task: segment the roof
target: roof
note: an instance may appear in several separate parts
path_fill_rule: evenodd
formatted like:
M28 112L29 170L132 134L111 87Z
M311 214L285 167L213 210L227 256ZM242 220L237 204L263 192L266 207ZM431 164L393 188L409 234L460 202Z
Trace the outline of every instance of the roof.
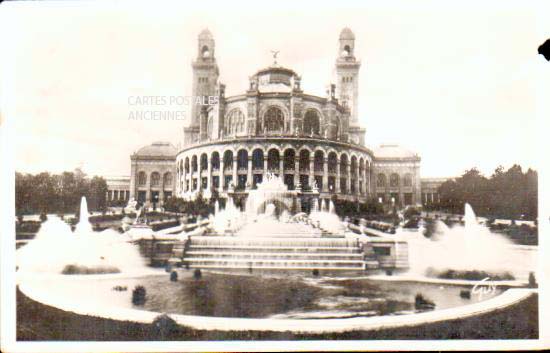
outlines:
M340 36L340 40L354 40L355 38L355 36L351 29L347 27L346 27L341 31Z
M139 149L135 154L137 156L144 156L165 157L171 157L175 158L177 153L177 149L169 142L165 142L159 141L160 142L155 142L150 145L145 146Z
M373 153L375 158L386 159L391 159L396 158L394 159L413 158L418 158L418 155L414 152L404 148L396 144L383 144L378 147L373 149Z
M199 39L212 39L213 37L212 33L206 28L201 31L199 35Z
M255 74L255 76L258 76L263 75L268 73L272 73L281 74L289 76L298 76L298 74L294 71L288 68L287 68L280 66L271 66L258 70Z

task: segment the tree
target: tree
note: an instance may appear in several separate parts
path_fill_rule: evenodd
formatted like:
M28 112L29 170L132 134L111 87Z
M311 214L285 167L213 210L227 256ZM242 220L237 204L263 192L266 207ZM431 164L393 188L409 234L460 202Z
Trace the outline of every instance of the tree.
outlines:
M518 219L522 217L529 219L535 219L537 214L537 172L530 169L525 174L519 165L514 165L506 171L502 166L497 167L491 177L487 179L475 168L468 170L459 179L447 181L440 186L439 191L441 200L440 208L453 213L463 213L465 203L470 203L478 215L493 218L499 218Z

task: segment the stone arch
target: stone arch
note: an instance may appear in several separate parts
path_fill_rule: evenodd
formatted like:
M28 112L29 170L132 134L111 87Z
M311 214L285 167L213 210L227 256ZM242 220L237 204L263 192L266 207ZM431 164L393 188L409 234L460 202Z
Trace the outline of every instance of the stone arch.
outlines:
M147 175L144 171L140 171L138 174L137 178L138 180L138 186L146 186L147 182Z
M310 149L305 147L300 149L299 154L299 168L300 172L309 171L311 153Z
M398 174L396 173L392 173L390 176L390 187L399 187L399 179L400 179Z
M283 156L283 160L284 170L294 170L295 166L295 163L296 153L294 148L285 148L284 151Z
M258 206L255 208L255 212L260 213L264 213L266 209L266 206L271 203L275 206L275 216L279 216L284 212L282 211L290 212L292 207L291 203L289 206L289 201L292 202L292 199L287 199L283 200L279 199L271 198L270 199L266 199L260 202Z
M188 174L190 171L190 163L188 155L186 158L185 156L185 174Z
M317 149L316 149L314 153L314 171L324 171L324 162L325 154L323 150Z
M411 173L407 173L404 175L403 182L403 186L408 187L412 187L412 175Z
M264 153L265 155L263 148L259 147L258 148L254 148L252 152L252 161L253 169L263 169L264 165Z
M279 172L280 152L278 148L272 148L268 150L268 154L267 158L268 162L268 170L270 171Z
M232 149L228 149L226 150L225 150L223 155L224 171L227 170L231 170L233 166L233 153Z
M321 134L321 120L322 118L320 113L317 109L313 108L308 108L305 113L303 120L303 126L302 130L303 134L313 136L317 136Z
M338 161L338 157L336 152L334 151L330 151L328 154L328 171L332 173L336 173L337 171Z
M285 114L283 110L280 106L272 105L265 111L262 117L263 122L262 126L264 132L271 134L281 133L285 131Z
M151 183L150 182L151 187L159 187L160 185L160 173L156 171L152 172L150 177Z
M380 172L377 176L377 178L376 183L378 188L385 188L387 185L387 179L385 174L381 173Z
M239 134L244 132L245 128L245 116L240 108L234 108L229 111L225 117L224 122L224 134L227 136Z
M350 171L352 176L354 177L357 175L358 171L357 156L354 154L352 154L350 165Z
M248 167L248 150L243 148L244 149L239 149L237 153L237 168L242 170L243 169L247 169Z
M191 168L192 172L196 172L198 169L198 162L197 155L193 155L191 159Z
M206 153L204 152L203 152L200 157L200 169L201 171L209 169L208 168L208 157Z
M212 170L219 170L220 168L220 153L217 151L213 151L211 154L211 158L210 162L212 167Z
M165 172L163 176L163 187L165 188L169 187L170 188L172 187L173 181L172 173L168 171L169 172Z

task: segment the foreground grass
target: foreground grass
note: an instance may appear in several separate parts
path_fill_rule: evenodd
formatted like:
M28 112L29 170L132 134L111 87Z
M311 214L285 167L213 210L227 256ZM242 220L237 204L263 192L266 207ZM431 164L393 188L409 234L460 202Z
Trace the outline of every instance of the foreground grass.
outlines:
M205 340L306 340L391 339L538 339L538 295L534 294L522 302L505 309L476 317L431 324L392 329L323 334L300 334L291 332L249 331L207 331L178 326L168 328L157 325L135 323L127 321L118 321L74 314L33 301L17 290L17 340L25 341L40 340L60 340L64 341L79 340L102 341L139 341L180 340L184 341ZM303 323L307 327L307 319Z

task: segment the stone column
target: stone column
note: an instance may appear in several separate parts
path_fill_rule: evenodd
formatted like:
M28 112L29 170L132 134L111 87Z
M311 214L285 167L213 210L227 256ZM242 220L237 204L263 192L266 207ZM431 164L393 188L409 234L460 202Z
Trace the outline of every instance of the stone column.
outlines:
M248 157L247 166L247 182L252 188L253 183L253 179L252 168L253 161L252 156L250 156Z
M309 184L311 188L313 187L314 177L314 157L311 157L310 155L309 168Z
M337 159L336 173L337 172L335 183L335 192L339 194L341 192L340 187L341 166L340 162Z
M147 179L146 190L146 202L150 202L151 200L151 193L150 174Z
M236 188L238 184L237 182L238 178L237 177L238 161L238 157L236 156L233 157L232 174L232 180L233 184L235 187Z
M346 190L348 194L351 194L351 168L349 162L346 167L347 174L346 185Z
M197 188L198 190L202 190L202 177L203 171L201 167L200 162L199 163L198 171L197 174L198 174L197 181L198 179Z
M284 179L284 158L280 158L279 163L279 177Z
M328 177L328 158L324 158L323 169L323 184L322 191L325 192L329 192Z
M299 160L299 159L295 158L294 175L294 183L295 189L300 181Z
M357 194L361 195L362 194L362 190L359 190L359 178L360 174L359 169L356 169L355 172L355 192L356 196Z
M207 161L207 186L206 188L211 191L212 187L212 162L211 158L208 158Z
M224 159L221 159L220 164L220 170L219 174L220 184L220 189L223 190L225 186L225 177L224 173L225 169L225 163Z
M263 168L263 172L262 181L264 180L267 174L268 168L268 162L267 157L266 159L264 154Z

